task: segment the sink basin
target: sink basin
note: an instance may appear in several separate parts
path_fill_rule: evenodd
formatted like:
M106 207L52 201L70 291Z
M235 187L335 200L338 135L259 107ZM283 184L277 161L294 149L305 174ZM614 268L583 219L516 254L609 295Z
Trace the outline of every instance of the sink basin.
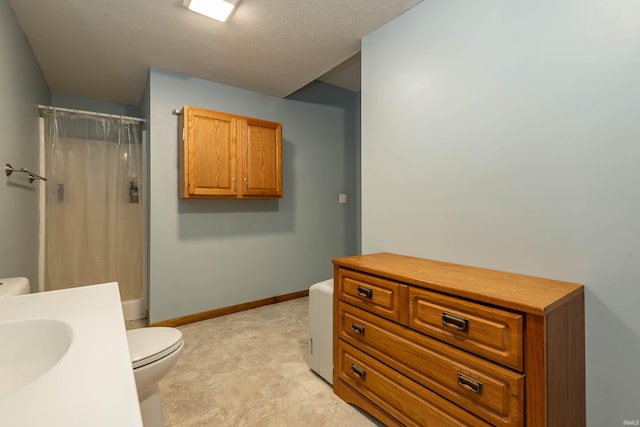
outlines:
M0 399L14 392L35 380L52 368L66 353L72 341L73 329L66 323L58 320L42 318L38 319L27 319L0 323L0 341L2 345L2 351L0 351Z

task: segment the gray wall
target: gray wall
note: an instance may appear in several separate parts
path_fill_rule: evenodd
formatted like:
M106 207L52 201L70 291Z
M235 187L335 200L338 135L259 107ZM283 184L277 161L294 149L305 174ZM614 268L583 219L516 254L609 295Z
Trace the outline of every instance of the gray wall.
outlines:
M143 233L144 249L143 282L145 288L145 292L147 307L147 314L149 311L150 297L149 274L150 269L149 262L149 238L150 234L149 201L150 186L149 181L150 166L149 153L150 129L150 78L148 73L140 105L140 117L146 120L143 124L143 128L146 132L145 144L143 146L144 162L143 164L144 188L140 189L144 208L143 215L144 230Z
M77 96L66 95L57 93L51 93L51 105L53 106L95 112L136 117L140 117L141 112L140 107L126 104Z
M312 284L332 276L331 258L355 253L355 203L338 204L338 193L355 194L355 128L354 112L342 107L273 97L187 76L152 68L149 82L150 158L150 321L154 322L306 289ZM171 113L185 104L280 122L283 126L284 197L279 200L179 200L177 196L177 117Z
M358 255L362 254L362 213L361 178L362 174L361 169L361 161L362 157L361 148L362 141L361 140L361 92L358 91L356 101L356 159L354 167L355 167L356 179L356 201L355 199L356 207L356 239L357 249L356 251Z
M640 95L640 3L636 0L543 0L534 2L427 0L363 40L362 71L362 219L364 252L388 251L581 283L586 285L587 420L592 427L623 425L623 420L639 420L640 300Z
M0 143L0 162L2 169L2 183L0 187L0 277L25 276L30 279L33 292L38 288L38 264L39 190L44 184L38 181L30 184L24 174L13 174L9 179L4 176L4 165L9 162L15 168L25 168L35 171L39 171L39 145L38 104L47 104L49 100L49 91L38 65L9 5L5 0L0 0L0 127L2 131L2 139Z

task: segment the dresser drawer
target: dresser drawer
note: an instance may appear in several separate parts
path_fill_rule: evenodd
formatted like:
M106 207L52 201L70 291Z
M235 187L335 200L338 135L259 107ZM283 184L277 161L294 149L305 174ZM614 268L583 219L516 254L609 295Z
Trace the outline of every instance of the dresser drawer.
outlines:
M408 286L402 284L397 282L361 273L346 269L339 269L337 277L338 297L342 300L350 303L371 312L406 325L408 312L407 305Z
M338 357L338 375L339 379L356 390L403 424L409 426L445 427L458 426L490 426L488 424L471 414L435 394L353 347L343 342L339 342Z
M423 289L412 287L409 291L409 314L408 325L417 330L500 363L523 372L523 315L491 307Z
M338 328L339 338L383 362L442 396L496 425L509 426L519 426L524 424L524 376L507 368L464 351L344 303L340 302L338 310Z

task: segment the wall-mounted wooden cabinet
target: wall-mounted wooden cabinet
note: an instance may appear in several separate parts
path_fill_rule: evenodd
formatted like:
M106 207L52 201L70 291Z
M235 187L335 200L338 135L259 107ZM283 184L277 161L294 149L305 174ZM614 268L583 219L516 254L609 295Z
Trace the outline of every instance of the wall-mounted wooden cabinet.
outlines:
M282 127L280 123L230 114L185 105L179 115L178 133L179 147L179 198L282 198Z

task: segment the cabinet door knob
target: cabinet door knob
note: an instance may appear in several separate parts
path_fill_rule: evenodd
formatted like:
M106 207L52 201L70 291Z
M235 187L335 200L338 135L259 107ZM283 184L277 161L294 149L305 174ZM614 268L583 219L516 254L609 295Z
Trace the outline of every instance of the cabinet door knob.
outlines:
M352 323L352 330L357 333L361 335L364 335L365 333L365 327L361 325L356 323Z
M235 193L237 189L236 180L235 176L234 178L233 176L232 182L233 188L233 192Z
M468 332L468 320L465 318L451 313L443 312L442 315L442 324L447 327L454 328L462 332Z
M372 299L372 289L360 285L358 286L357 287L357 294L362 297L369 299Z
M245 177L244 180L244 193L246 194L248 191L248 178Z
M366 370L365 370L354 363L352 363L350 368L352 373L353 373L357 376L362 380L364 380L366 375Z
M474 379L462 373L458 373L457 377L458 379L458 384L466 389L471 391L477 394L482 394L482 389L483 385L481 382Z

